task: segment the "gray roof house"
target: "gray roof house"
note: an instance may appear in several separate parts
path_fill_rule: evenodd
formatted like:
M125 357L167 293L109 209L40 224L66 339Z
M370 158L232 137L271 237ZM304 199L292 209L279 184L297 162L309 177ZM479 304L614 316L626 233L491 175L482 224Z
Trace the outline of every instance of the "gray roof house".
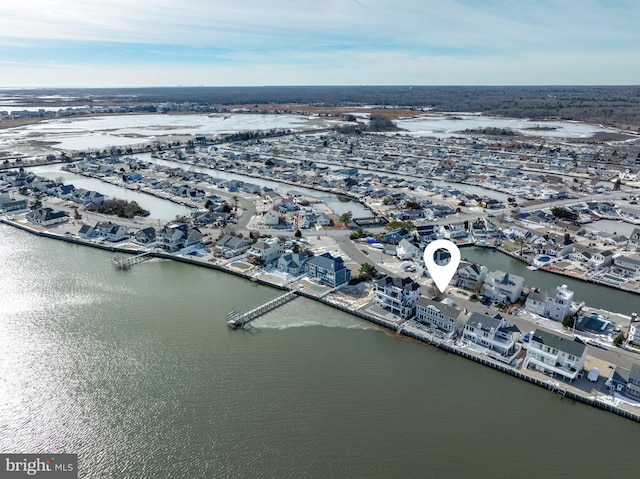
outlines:
M530 341L524 366L555 376L555 374L566 380L572 381L583 371L587 353L587 347L580 339L576 338L572 339L568 337L562 336L546 331L536 329L533 336Z

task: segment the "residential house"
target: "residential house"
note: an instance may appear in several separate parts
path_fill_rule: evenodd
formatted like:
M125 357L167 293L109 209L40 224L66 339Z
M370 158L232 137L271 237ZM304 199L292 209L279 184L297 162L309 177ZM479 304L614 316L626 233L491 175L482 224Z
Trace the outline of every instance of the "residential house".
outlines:
M628 245L630 249L635 250L640 250L640 228L634 228L634 229L629 239L629 241Z
M558 375L567 380L572 381L582 373L587 353L587 347L580 339L576 338L573 339L543 330L536 329L533 336L530 340L526 355L525 366L554 376Z
M374 304L382 308L403 319L410 319L414 317L416 313L416 307L420 294L420 285L410 278L402 278L386 276L375 283L374 292L375 296L374 300Z
M488 268L484 265L476 263L463 262L459 264L457 271L457 278L455 284L456 287L477 293L481 288L485 280L488 273Z
M63 222L65 222L68 218L66 212L62 211L55 211L51 208L40 208L32 211L26 215L27 220L28 220L32 223L43 226L49 226Z
M537 289L532 289L527 298L525 304L525 309L531 313L536 314L540 316L544 316L546 307L547 300L547 296L546 292L541 291Z
M451 336L462 327L462 323L465 317L465 313L455 307L420 296L416 306L416 319L420 322L442 331Z
M515 350L515 343L514 334L517 330L509 325L503 317L498 314L494 317L484 314L473 312L466 321L463 331L463 340L474 343L491 350L499 354L510 356Z
M488 273L481 290L482 295L497 301L515 303L520 299L524 282L524 278L497 270L489 273Z
M629 332L627 340L628 342L637 346L640 346L640 323L636 322L632 320L629 327ZM632 315L632 318L635 318L635 315Z
M156 241L158 246L170 252L173 252L185 246L185 240L188 234L188 225L180 223L178 224L166 224L161 229L156 232Z
M309 277L325 284L335 287L347 282L351 279L351 271L345 266L341 257L334 257L328 252L321 255L312 257L307 263L307 272Z
M415 246L412 242L408 240L403 238L398 244L396 250L396 256L401 260L418 260L423 256L422 250Z
M419 242L423 244L427 244L435 240L444 238L444 234L441 226L437 225L423 225L415 227Z
M247 251L251 247L251 242L247 240L234 236L226 235L216 242L215 251L227 258L232 258L240 255Z
M404 228L398 228L383 235L383 238L386 243L394 244L398 244L402 239L411 240L413 239L413 234L408 229Z
M546 300L544 315L546 317L558 321L562 321L564 317L571 313L572 302L574 295L574 291L568 290L566 285L561 285L556 288L555 297L548 293Z
M640 364L634 363L629 370L618 366L615 367L611 377L611 381L613 390L628 397L637 401L640 401Z
M279 225L280 218L280 214L277 211L273 210L267 210L263 215L263 221L264 225L269 226L275 226Z
M278 260L277 265L277 269L288 273L293 275L297 275L301 274L304 270L305 264L308 259L308 254L305 250L301 252L297 253L290 252L282 255Z
M0 195L0 213L7 213L21 211L29 209L26 200L15 200L11 198L7 195Z
M611 250L599 251L593 248L582 246L576 246L571 253L567 255L568 259L579 262L589 269L596 270L604 268L612 263L614 254Z
M312 212L300 216L298 222L298 227L302 229L308 229L312 227L317 225L322 226L330 226L331 222L330 218L323 212Z
M128 230L123 226L108 221L106 222L99 222L95 224L94 230L96 234L103 237L108 241L117 242L129 238Z
M86 239L94 237L96 235L95 228L92 226L85 224L83 224L80 229L78 233L79 236Z
M258 240L248 249L247 254L250 259L259 264L269 264L278 259L284 253L284 246L282 241L277 238L264 238Z
M151 227L147 227L139 230L134 236L136 242L142 244L147 245L156 241L156 232L155 228Z
M640 276L640 256L634 255L623 255L619 254L614 256L611 272L617 275L619 275L625 278L632 278Z
M73 200L85 206L97 206L101 204L104 200L105 196L100 193L95 191L91 191L83 189L76 189L73 194Z

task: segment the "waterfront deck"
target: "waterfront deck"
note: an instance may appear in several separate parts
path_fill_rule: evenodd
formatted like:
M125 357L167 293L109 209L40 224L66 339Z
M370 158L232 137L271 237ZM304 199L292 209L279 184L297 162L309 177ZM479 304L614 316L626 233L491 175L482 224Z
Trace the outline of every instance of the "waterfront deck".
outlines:
M243 328L253 320L262 315L282 305L296 297L296 291L289 291L284 294L273 299L262 305L247 312L232 311L227 314L227 325L232 329Z
M112 262L115 268L121 270L128 270L134 265L152 258L149 252L147 252L134 256L124 257L120 257L120 256L112 258Z

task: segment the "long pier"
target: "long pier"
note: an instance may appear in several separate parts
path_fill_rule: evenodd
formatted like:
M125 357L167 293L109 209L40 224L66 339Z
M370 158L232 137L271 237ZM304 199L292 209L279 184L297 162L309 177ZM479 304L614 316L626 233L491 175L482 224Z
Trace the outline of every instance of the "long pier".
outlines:
M267 302L262 305L247 312L230 311L227 315L227 325L232 329L242 328L253 320L262 315L278 307L296 297L297 292L292 290Z
M153 256L148 252L146 252L135 256L119 257L112 258L112 263L116 269L123 270L128 270L134 265L152 258Z

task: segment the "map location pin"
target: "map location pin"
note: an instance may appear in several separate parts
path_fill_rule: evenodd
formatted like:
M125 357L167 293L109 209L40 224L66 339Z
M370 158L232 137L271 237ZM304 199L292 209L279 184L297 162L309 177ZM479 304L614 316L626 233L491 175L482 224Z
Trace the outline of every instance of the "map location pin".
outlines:
M425 249L424 254L424 263L431 277L440 291L443 292L454 275L460 262L461 256L460 251L456 244L448 240L440 239L429 243ZM443 249L449 252L451 257L447 265L438 265L434 260L434 254L438 249Z

